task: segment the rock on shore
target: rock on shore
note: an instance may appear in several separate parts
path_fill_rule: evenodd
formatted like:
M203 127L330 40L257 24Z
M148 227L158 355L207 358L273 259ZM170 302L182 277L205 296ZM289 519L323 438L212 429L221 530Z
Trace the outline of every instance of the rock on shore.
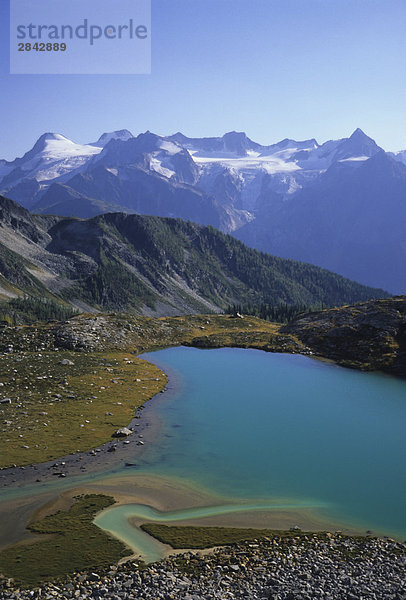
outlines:
M131 562L127 562L102 573L77 574L67 583L45 585L38 590L23 591L12 587L12 582L5 581L0 589L0 600L25 600L31 598L51 599L60 598L84 600L105 598L111 600L168 600L172 599L197 600L209 599L268 600L306 600L316 598L330 600L406 600L406 544L397 543L390 539L352 538L337 534L299 535L285 538L277 537L223 547L205 555L185 553L148 566Z

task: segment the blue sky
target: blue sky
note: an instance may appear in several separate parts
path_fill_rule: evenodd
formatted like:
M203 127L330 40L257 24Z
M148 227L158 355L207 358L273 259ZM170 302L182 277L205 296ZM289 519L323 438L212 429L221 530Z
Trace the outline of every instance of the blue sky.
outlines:
M245 131L251 138L262 143L272 143L286 137L301 139L315 137L319 142L348 135L359 126L387 150L406 149L406 76L406 0L152 0L152 74L146 75L9 75L9 31L8 0L0 0L0 157L10 159L25 152L44 131L56 131L78 142L95 141L103 131L128 128L135 134L148 129L157 133L170 134L180 130L188 136L220 135L229 130Z

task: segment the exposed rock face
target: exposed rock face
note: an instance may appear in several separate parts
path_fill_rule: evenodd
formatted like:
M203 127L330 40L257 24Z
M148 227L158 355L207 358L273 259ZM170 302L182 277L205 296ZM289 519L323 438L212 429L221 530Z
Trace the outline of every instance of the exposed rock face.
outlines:
M382 370L406 376L406 296L399 296L394 298L360 303L352 306L326 310L298 317L280 330L295 335L316 353L327 358L331 358L343 366L351 366L367 370Z

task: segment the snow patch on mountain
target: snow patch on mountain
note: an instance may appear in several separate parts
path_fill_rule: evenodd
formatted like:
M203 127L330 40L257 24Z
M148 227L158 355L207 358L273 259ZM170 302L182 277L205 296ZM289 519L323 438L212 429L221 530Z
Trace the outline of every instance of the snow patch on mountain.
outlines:
M347 162L360 162L368 160L371 157L367 156L355 156L353 157L346 158L344 159L340 159L338 162L342 163Z
M299 170L300 168L295 162L287 160L277 156L255 156L251 155L243 158L230 158L222 156L203 157L192 154L193 160L199 165L205 165L215 163L231 168L238 172L254 170L262 170L268 173L286 172Z
M167 141L163 140L159 145L160 149L171 155L173 155L177 154L182 151L182 147L177 144L175 144L172 142Z
M161 175L169 179L174 176L176 176L176 172L172 169L168 168L164 166L162 161L155 157L151 156L149 161L149 165L152 170Z

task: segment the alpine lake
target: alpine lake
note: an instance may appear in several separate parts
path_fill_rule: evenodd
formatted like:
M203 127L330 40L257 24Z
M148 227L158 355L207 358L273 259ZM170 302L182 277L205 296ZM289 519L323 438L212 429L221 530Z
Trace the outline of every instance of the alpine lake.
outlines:
M228 348L205 350L180 346L142 355L144 359L154 363L169 375L170 388L147 403L143 417L156 423L154 441L146 443L141 455L128 456L126 464L97 476L84 475L74 481L75 487L98 486L107 480L114 496L114 481L120 482L121 501L98 515L94 522L126 543L147 561L159 559L167 550L162 544L142 531L137 525L150 521L172 524L195 524L276 527L307 527L363 533L368 530L400 539L406 539L406 446L404 440L406 424L406 381L385 374L360 372L300 355L269 353L258 350ZM199 502L148 503L142 496L134 503L126 493L125 485L132 489L148 478L152 481L165 481L161 489L183 487L202 495ZM73 483L54 481L52 488L67 489ZM34 493L32 488L18 490L18 496ZM133 459L137 468L127 469Z

